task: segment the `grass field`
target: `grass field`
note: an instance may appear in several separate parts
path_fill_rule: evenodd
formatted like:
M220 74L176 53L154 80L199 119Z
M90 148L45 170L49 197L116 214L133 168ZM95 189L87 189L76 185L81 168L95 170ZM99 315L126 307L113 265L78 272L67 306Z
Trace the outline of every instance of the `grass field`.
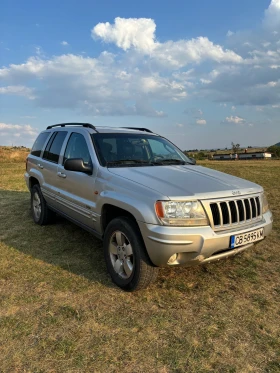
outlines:
M105 270L101 243L89 234L63 219L58 219L56 225L40 227L32 222L29 204L29 196L23 180L24 162L0 162L0 372L41 372L196 372L231 372L263 372L272 373L280 372L280 170L280 161L201 162L205 165L262 184L266 190L275 221L273 232L268 239L239 256L203 267L190 268L162 269L157 282L146 290L135 293L126 293L113 286Z

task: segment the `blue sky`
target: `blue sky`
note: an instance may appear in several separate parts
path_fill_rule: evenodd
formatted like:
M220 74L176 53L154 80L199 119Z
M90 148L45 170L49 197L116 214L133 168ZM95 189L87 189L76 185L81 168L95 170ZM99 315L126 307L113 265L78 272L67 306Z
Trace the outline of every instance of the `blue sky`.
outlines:
M145 126L167 137L183 149L229 147L232 141L239 143L243 146L254 145L269 145L280 141L280 0L247 0L153 1L50 1L46 2L2 0L0 19L0 144L31 145L38 132L50 124L69 121L90 122L96 125L123 126Z

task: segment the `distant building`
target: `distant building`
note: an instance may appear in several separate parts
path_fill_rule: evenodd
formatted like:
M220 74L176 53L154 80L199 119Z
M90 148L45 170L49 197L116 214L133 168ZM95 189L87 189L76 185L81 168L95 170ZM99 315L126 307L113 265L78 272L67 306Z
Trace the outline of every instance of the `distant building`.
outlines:
M213 160L238 160L236 159L242 160L261 159L269 159L272 157L271 153L265 152L255 152L249 153L246 151L245 153L233 154L214 154L213 156Z
M268 159L272 157L271 153L265 152L255 152L253 153L243 153L238 155L240 160L245 159L249 160L250 159Z
M234 154L231 153L227 154L214 154L213 156L213 160L234 160L238 159L238 154Z

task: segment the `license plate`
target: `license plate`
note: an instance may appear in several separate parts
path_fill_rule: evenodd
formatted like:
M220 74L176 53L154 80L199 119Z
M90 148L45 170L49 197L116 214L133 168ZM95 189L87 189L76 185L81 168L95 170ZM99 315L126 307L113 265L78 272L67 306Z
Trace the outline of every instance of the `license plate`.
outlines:
M230 247L233 248L248 244L248 243L252 243L264 239L264 230L265 229L261 228L259 229L242 234L231 236L230 243Z

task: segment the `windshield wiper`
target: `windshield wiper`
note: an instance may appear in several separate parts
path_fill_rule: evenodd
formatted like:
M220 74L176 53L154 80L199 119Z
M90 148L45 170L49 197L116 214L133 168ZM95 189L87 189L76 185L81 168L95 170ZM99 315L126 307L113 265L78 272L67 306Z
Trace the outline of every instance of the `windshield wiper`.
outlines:
M122 159L118 160L110 161L107 162L107 166L110 165L121 165L119 164L128 165L135 164L140 165L138 164L150 165L154 165L150 162L145 160L135 159Z
M172 164L173 163L183 165L187 164L187 162L182 160L176 159L161 159L159 162L159 160L154 163L159 164L163 164L168 163Z
M150 161L138 159L121 159L119 160L107 161L107 167L111 165L112 166L124 165L125 166L136 166L140 165L151 166L159 166L167 164L170 165L174 164L179 165L192 164L192 163L177 159L163 159L155 161Z

